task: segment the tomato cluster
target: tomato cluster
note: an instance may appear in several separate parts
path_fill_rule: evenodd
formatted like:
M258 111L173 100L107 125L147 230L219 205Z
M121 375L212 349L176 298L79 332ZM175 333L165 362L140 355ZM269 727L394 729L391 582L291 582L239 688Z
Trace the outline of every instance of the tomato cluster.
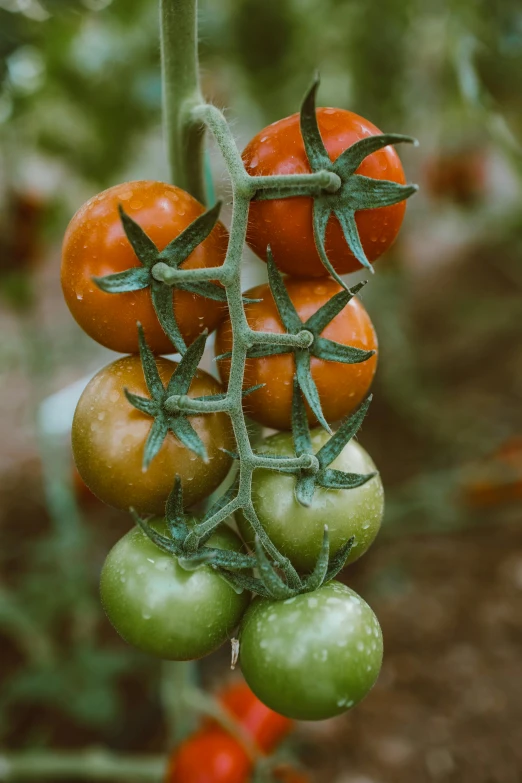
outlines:
M330 166L339 193L278 195L251 200L246 241L268 264L269 283L246 291L241 306L251 334L294 335L295 342L254 343L244 352L243 412L261 425L279 430L256 447L256 454L279 458L279 470L257 466L253 473L249 503L239 503L235 521L241 537L229 527L230 519L204 535L205 523L192 507L208 498L228 476L238 446L237 420L218 405L228 394L235 337L227 286L194 274L171 284L156 271L223 269L229 234L217 218L218 208L206 211L192 196L171 185L146 181L123 183L92 198L72 218L63 244L62 282L65 299L76 321L91 337L112 350L128 354L105 367L88 383L73 417L72 442L76 466L87 487L106 504L132 511L139 525L120 540L107 557L101 576L101 600L112 625L125 640L152 655L173 660L197 659L214 651L239 629L240 663L248 684L264 704L286 717L315 720L343 713L363 698L377 679L383 652L380 627L370 607L350 589L332 579L345 563L362 556L377 535L383 514L383 487L372 460L354 438L368 404L368 394L377 365L378 345L372 323L355 289L347 289L338 276L376 259L394 240L404 215L404 174L396 152L371 122L340 109L309 110L296 115L268 126L250 142L242 155L246 173L258 178L305 174ZM238 775L211 780L244 780L252 760L222 729L208 726L180 749L170 781L208 781L191 773L191 760L222 754L216 764L225 765L223 747L228 743ZM289 725L285 717L266 720L254 710L241 718L263 752L273 745L272 727ZM207 333L214 331L219 380L198 367ZM277 550L295 583L284 583L267 554ZM256 590L255 566L273 587L250 600L250 590ZM295 469L285 471L283 459L303 458ZM254 528L271 543L273 550L254 536ZM242 572L241 590L231 571ZM225 706L237 710L232 695ZM179 362L164 356L180 352Z

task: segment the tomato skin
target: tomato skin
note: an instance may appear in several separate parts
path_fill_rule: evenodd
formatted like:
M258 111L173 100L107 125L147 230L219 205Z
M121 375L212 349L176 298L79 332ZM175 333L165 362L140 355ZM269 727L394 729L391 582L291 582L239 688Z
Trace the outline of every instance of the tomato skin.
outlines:
M82 479L92 492L107 504L125 510L132 506L140 513L163 514L166 500L174 485L176 474L181 478L185 506L189 506L209 495L227 475L232 461L220 448L234 449L233 432L229 417L223 413L215 413L203 416L190 417L190 421L206 446L209 459L207 464L181 444L170 431L159 452L152 461L147 471L142 470L143 450L153 419L134 408L126 399L124 389L141 396L149 397L139 356L130 356L119 359L102 369L87 385L77 405L72 426L72 445L75 462ZM202 370L198 370L189 390L190 397L219 393L223 390L219 382ZM156 363L161 379L165 385L174 371L176 363L160 357Z
M163 552L138 528L134 528L116 543L108 555L102 570L100 585L101 601L110 621L120 635L129 643L143 651L167 660L187 660L200 658L211 653L224 643L237 625L249 602L248 593L239 595L207 565L191 572L184 570L173 555ZM230 529L223 525L209 540L209 546L235 551L243 549L239 537ZM165 525L155 522L161 532L165 533Z
M194 219L204 212L204 207L186 192L174 186L154 181L138 181L124 183L111 188L90 199L76 213L69 224L63 241L61 276L64 297L75 320L90 337L110 349L124 353L138 352L137 321L142 324L148 344L154 353L167 354L176 352L160 325L152 305L150 289L114 294L102 292L92 279L119 272L141 265L125 235L118 211L120 203L131 218L139 224L160 250L183 231ZM177 322L188 345L206 328L213 331L227 310L222 304L184 291L177 291L173 293ZM182 268L195 268L222 265L226 253L228 234L222 223L218 223L208 238L196 248Z
M252 692L244 682L238 682L230 685L218 695L219 702L241 725L244 730L248 733L255 742L257 747L266 753L272 752L292 729L293 721L273 711L259 700Z
M191 736L183 742L171 758L164 783L248 783L254 765L245 750L238 741L224 730L218 727L210 729L206 728Z
M252 201L250 205L247 241L250 247L262 258L266 260L266 246L270 245L274 259L279 269L297 277L321 277L329 275L318 255L314 240L312 218L313 198L293 197L284 199ZM306 155L299 124L299 114L294 114L265 128L250 141L242 155L247 172L252 175L275 175L307 173L311 171ZM353 112L335 108L318 108L317 113L318 124L325 147L332 161L336 160L343 151L360 139L382 133L376 126ZM398 234L406 209L404 201L395 205L356 212L356 221L363 248L369 261L373 262L389 248ZM389 146L370 154L357 169L358 174L377 179L385 179L405 185L405 175L399 158L393 147ZM331 215L326 232L326 250L331 263L338 273L345 274L361 268L349 249L337 219Z
M262 382L265 386L244 398L244 410L252 418L265 426L281 430L290 430L295 360L291 353L245 360L244 389ZM342 418L354 410L366 396L376 370L377 358L377 353L365 362L353 364L325 361L315 357L311 359L312 376L316 384L326 421L333 422ZM359 300L355 296L322 332L322 337L347 345L377 352L377 338L368 314ZM332 280L298 280L289 278L284 281L289 295L301 319L305 321L342 288ZM284 334L284 328L268 285L264 284L250 289L245 295L263 301L245 305L246 320L254 330ZM232 349L231 319L227 318L219 327L216 336L215 351L217 356ZM220 375L227 384L230 372L230 359L218 361ZM318 423L308 408L308 419L311 424Z
M339 582L332 581L315 591L282 601L255 598L243 618L240 629L240 665L247 684L263 702L279 713L298 720L321 720L341 714L364 698L376 681L382 661L382 634L376 616L368 605L352 590Z
M253 473L252 500L260 522L279 551L290 559L296 569L305 573L313 570L321 548L324 526L328 524L331 556L353 535L355 540L347 562L351 563L363 555L373 542L379 530L384 511L384 492L380 475L376 476L360 487L348 490L335 490L316 487L310 507L305 507L298 503L294 495L295 477L273 471L258 469ZM346 472L365 474L375 472L376 468L369 455L353 438L329 467ZM279 433L265 439L258 448L259 453L294 456L293 440L291 434ZM255 538L252 528L241 512L237 512L236 519L240 533L246 543L252 548ZM311 432L313 449L316 453L331 437L323 430L318 429Z

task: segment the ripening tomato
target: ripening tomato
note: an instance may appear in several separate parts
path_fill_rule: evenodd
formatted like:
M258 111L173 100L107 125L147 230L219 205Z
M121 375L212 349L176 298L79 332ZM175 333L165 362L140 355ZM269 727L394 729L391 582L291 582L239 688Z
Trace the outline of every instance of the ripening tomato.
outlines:
M204 729L186 739L172 756L169 762L165 783L248 783L253 767L253 762L249 757L246 751L239 742L222 728L214 727Z
M245 364L244 389L260 383L266 385L244 398L244 408L250 417L265 426L281 430L290 429L295 361L292 353L248 359ZM345 364L311 357L312 376L318 390L324 416L329 423L339 420L353 411L366 396L376 370L377 358L376 354L359 364ZM322 337L346 345L377 352L377 338L368 314L359 300L355 296L322 332ZM334 280L297 280L289 278L284 281L289 295L302 321L306 320L342 289ZM246 318L253 329L275 333L285 332L269 286L264 284L250 290L245 294L250 298L263 300L245 305ZM215 347L216 355L227 353L232 349L232 332L230 319L225 319L217 330ZM219 372L227 384L230 372L230 359L219 360ZM308 408L309 423L316 423L315 417Z
M244 682L235 682L218 694L218 699L222 706L239 722L242 727L252 738L258 748L266 753L272 752L292 729L293 721L273 711L259 700L252 692Z
M200 658L211 653L224 643L237 625L249 602L248 593L237 594L210 566L203 566L195 570L184 570L175 556L161 550L138 528L134 528L116 543L108 555L102 570L100 588L102 604L110 621L118 633L130 644L147 653L169 660L187 660ZM243 548L238 536L228 527L222 525L208 541L209 546L238 552ZM165 523L155 522L155 527L165 535Z
M314 240L311 197L292 197L292 198L252 201L250 205L247 241L250 246L261 258L266 259L266 246L270 245L277 266L283 271L298 277L320 277L329 275L318 255ZM294 114L265 128L250 141L242 155L248 173L255 176L310 173L311 169L307 159L300 129L299 114ZM332 161L336 160L342 152L360 139L382 133L379 129L367 120L350 111L334 108L318 108L317 113L318 124L325 147ZM363 248L369 261L373 262L387 250L398 234L405 212L405 201L394 205L376 209L362 210L356 213L356 221ZM393 147L388 146L371 154L361 163L356 173L364 176L405 184L404 172L399 158ZM361 267L348 246L336 217L331 216L326 231L326 251L334 268L341 274L355 271Z
M384 513L384 493L381 479L378 474L361 486L353 489L337 490L316 487L310 506L304 507L294 498L295 477L272 470L259 469L254 472L252 482L252 500L259 520L272 541L282 554L286 556L299 571L306 572L312 571L322 546L324 526L328 525L330 548L330 554L334 555L353 535L355 539L347 563L353 562L366 552L377 536ZM348 473L368 474L376 472L376 467L369 455L353 438L345 446L340 454L328 467ZM294 456L294 446L291 434L279 433L264 440L258 447L258 453ZM238 511L236 518L240 533L247 544L252 547L255 538L252 528L242 513ZM313 451L317 452L331 437L323 430L318 429L311 432Z
M279 713L298 720L321 720L341 714L362 700L374 685L380 670L382 659L382 634L377 618L369 606L351 588L332 580L315 591L280 601L256 598L245 613L240 628L240 665L246 681L256 695L266 704Z
M119 359L102 369L87 385L77 405L72 426L72 443L75 462L82 479L92 492L107 504L125 510L132 506L140 513L163 514L166 500L174 485L176 475L180 475L185 506L189 506L209 495L227 475L232 461L222 449L233 449L235 443L230 419L224 412L190 417L190 422L207 448L208 464L183 445L172 432L168 433L161 448L146 471L142 470L143 450L153 421L151 417L140 412L129 403L124 393L124 389L143 397L149 397L139 356L130 356ZM222 385L203 370L198 370L190 387L189 396L211 395L222 392ZM167 359L159 358L156 364L162 381L166 386L177 364Z
M103 292L92 279L124 271L140 264L125 234L118 211L119 203L161 251L204 211L204 207L189 194L174 186L156 181L136 181L115 186L92 198L78 210L68 226L63 243L61 277L64 296L72 315L87 334L106 347L124 353L135 353L138 349L136 322L142 323L148 344L154 353L174 353L175 349L163 331L153 308L149 289L114 294ZM205 329L214 330L225 312L224 304L184 291L175 291L173 295L176 318L182 335L188 345ZM196 248L184 264L182 268L195 268L222 265L226 253L228 234L222 223L218 223L207 239Z

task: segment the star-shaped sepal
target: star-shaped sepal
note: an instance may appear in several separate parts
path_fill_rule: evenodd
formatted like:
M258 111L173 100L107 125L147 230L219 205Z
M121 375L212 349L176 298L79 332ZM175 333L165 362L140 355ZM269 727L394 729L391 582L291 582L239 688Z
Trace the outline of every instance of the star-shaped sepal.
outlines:
M196 248L200 244L209 236L217 223L222 202L217 202L215 206L205 212L197 218L162 250L160 251L141 227L119 206L119 213L126 236L134 251L140 265L121 272L93 279L97 286L105 292L115 294L149 288L153 306L163 329L177 351L182 355L188 349L182 336L176 319L173 296L173 286L157 279L152 275L155 264L162 263L173 269L178 269ZM174 286L179 290L187 291L220 302L226 303L226 291L222 286L210 281L178 281Z

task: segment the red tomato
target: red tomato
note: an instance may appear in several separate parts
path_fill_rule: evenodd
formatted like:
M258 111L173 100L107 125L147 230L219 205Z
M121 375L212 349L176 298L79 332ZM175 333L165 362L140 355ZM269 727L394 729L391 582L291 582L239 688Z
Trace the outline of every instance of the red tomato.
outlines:
M161 327L153 308L149 289L114 294L102 292L92 279L123 271L140 264L125 234L118 211L119 203L161 250L204 211L204 207L185 191L164 183L152 181L136 181L115 186L90 199L73 217L67 229L63 243L61 277L64 296L72 315L87 334L108 348L124 353L136 353L138 349L137 322L141 322L150 348L155 353L173 353L174 349ZM188 345L205 329L213 331L226 311L221 303L184 291L173 291L176 318L182 335ZM196 248L182 267L195 268L222 265L226 253L228 234L222 223L218 223L207 239Z
M318 255L314 240L312 218L312 198L302 197L250 202L247 242L260 257L266 260L266 249L269 244L279 270L298 277L320 277L329 275ZM308 173L310 169L301 134L298 113L265 128L250 141L242 155L248 173L252 175L274 175ZM318 124L325 147L332 161L336 160L343 151L360 139L382 133L379 129L367 120L352 112L335 108L319 108L317 113ZM391 206L359 211L355 216L363 248L369 261L373 262L389 248L398 234L405 212L405 201ZM390 145L371 154L361 163L356 173L376 179L384 179L405 185L404 172L398 155ZM341 274L356 271L360 266L348 247L337 218L331 216L326 233L326 251L336 271Z
M191 736L181 744L170 760L165 783L248 783L254 765L246 751L235 738L222 729L217 728L206 728Z
M270 754L291 730L293 725L293 721L275 712L261 702L244 682L239 681L230 685L218 695L219 701L232 716L236 718L245 731L251 736L260 750Z
M295 362L292 353L247 360L245 365L244 388L264 382L265 386L244 398L244 410L256 421L268 427L282 430L290 429ZM327 361L312 357L311 361L312 375L317 387L324 415L327 421L334 422L354 411L367 394L376 370L377 358L376 354L358 365ZM324 338L367 350L377 350L377 338L371 321L361 302L355 296L321 333ZM287 279L284 284L301 319L305 321L342 288L332 280L303 280ZM268 285L260 285L247 292L247 296L263 301L245 305L246 318L254 330L281 333L285 331ZM227 319L219 327L216 338L216 356L230 351L232 346L231 320ZM224 382L228 383L231 360L220 360L219 370ZM313 415L308 411L310 424L316 423Z

